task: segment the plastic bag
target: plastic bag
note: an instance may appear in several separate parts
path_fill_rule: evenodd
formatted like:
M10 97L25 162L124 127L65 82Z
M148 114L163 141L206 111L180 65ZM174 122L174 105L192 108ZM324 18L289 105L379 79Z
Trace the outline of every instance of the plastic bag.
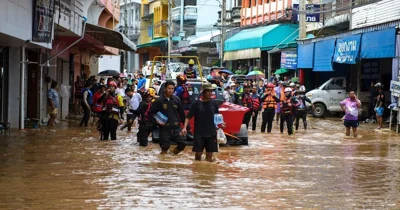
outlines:
M167 123L168 119L168 117L164 115L160 112L157 112L155 116L154 117L157 123L161 125L165 125Z
M223 115L221 114L214 114L214 123L216 126L220 124L223 124L224 122Z
M218 129L217 132L217 140L218 144L225 144L227 143L227 139L225 134L224 133L222 129Z
M60 96L63 98L69 98L70 96L70 90L71 86L67 85L69 86L67 86L63 84L61 84L60 89Z

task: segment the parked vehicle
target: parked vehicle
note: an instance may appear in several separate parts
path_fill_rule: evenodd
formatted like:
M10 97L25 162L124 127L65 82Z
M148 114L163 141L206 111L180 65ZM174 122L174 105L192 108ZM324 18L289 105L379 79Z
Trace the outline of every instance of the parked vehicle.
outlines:
M335 77L331 78L319 87L306 93L306 96L311 100L315 107L311 112L314 117L322 117L328 112L326 111L333 112L342 112L342 110L339 103L343 100L348 96L347 83L345 77ZM357 97L363 104L365 107L370 101L370 92L361 92Z
M153 61L147 61L143 67L142 70L142 72L145 77L149 77L151 74L151 70L152 64L153 66ZM155 62L154 70L153 74L159 76L161 76L160 68L162 67L162 63L158 61L155 61L154 64Z

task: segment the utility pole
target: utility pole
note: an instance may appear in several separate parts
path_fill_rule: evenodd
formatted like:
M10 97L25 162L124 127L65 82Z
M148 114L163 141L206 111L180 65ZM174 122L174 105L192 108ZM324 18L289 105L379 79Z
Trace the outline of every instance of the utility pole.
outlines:
M123 20L124 18L123 34L128 37L129 37L128 35L129 29L127 17L128 15L128 11L127 6L128 8L128 4L127 0L124 0L124 13ZM120 73L124 73L125 68L126 69L128 73L129 71L127 67L128 57L128 51L124 51L123 54L123 58L121 54L121 59L123 59L123 64L122 72Z
M171 1L173 0L168 0L168 21L167 25L168 29L168 53L167 64L166 66L168 66L168 64L169 64L171 60L170 55L171 57L171 43L172 45L171 38L172 34L171 31L172 23L171 25L172 21L172 19L171 15L172 17L171 10L172 5Z
M222 4L221 21L221 26L220 43L220 67L223 67L223 59L224 53L223 55L224 50L224 46L225 32L225 28L226 10L226 0L222 0Z
M184 28L184 0L179 1L181 2L180 5L181 3L180 14L180 31L179 35L181 38L182 40L185 36Z
M299 15L299 39L303 39L306 38L306 0L300 0L299 9L300 12L298 13Z

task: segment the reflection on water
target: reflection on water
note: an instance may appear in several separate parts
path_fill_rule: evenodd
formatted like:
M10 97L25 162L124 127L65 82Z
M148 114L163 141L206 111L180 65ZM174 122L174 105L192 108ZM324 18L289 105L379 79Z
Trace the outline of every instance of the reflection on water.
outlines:
M21 132L15 131L11 137L0 137L0 209L56 209L128 208L179 209L197 208L256 209L277 209L302 207L308 209L347 208L400 209L400 170L400 138L395 134L388 132L377 132L362 124L359 138L345 138L341 122L330 120L320 120L312 122L311 131L298 130L294 136L281 135L275 127L272 134L250 133L250 146L236 147L221 147L217 163L195 162L189 147L179 156L160 156L158 145L153 145L153 148L139 148L136 144L135 132L129 134L120 132L120 141L99 141L95 131L88 133L80 129L64 126L55 132L49 130Z

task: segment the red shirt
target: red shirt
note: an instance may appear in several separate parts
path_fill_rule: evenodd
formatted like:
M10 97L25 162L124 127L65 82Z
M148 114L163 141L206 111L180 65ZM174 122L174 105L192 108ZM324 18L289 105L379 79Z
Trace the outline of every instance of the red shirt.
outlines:
M97 102L98 100L98 99L103 95L98 92L96 92L93 97L93 112L101 112L102 110L102 104Z

